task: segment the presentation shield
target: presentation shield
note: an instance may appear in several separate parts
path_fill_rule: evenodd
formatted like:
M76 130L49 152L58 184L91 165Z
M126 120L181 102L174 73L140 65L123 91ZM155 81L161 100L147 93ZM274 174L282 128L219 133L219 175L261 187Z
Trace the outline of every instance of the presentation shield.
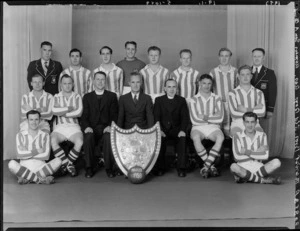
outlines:
M119 128L114 122L112 122L111 131L111 137L112 151L117 164L120 169L126 176L130 175L137 176L143 177L140 172L147 175L153 167L158 157L160 149L161 143L161 132L160 127L158 121L152 128L146 129L141 129L136 125L132 128L127 130Z

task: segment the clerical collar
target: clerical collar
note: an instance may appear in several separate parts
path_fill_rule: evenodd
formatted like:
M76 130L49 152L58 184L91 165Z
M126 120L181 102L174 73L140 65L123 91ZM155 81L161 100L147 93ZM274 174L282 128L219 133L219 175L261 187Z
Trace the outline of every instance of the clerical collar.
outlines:
M101 90L95 90L96 95L103 95L104 91L104 90L99 91Z

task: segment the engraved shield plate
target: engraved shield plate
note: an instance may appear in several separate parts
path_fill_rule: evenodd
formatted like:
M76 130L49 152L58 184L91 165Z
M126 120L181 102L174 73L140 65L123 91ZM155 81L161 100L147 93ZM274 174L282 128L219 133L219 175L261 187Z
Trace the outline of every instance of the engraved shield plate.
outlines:
M117 164L122 172L127 176L129 171L132 167L137 166L141 167L147 175L151 171L158 157L160 149L161 143L161 134L160 127L158 121L152 128L146 129L141 129L136 125L132 128L127 130L119 128L114 122L112 122L111 131L111 136L112 152Z

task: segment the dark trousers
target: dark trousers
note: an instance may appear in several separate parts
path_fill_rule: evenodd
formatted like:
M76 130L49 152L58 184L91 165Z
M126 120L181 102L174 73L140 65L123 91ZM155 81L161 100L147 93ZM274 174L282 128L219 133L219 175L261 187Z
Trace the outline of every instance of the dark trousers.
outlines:
M186 154L186 137L178 137L178 133L179 133L178 129L172 129L165 133L167 137L162 137L161 147L158 159L157 160L155 167L156 170L161 170L165 171L166 169L166 160L165 156L167 147L167 140L171 140L175 141L175 150L178 155L177 164L176 168L178 169L185 170L186 168L187 155Z
M104 128L102 125L98 125L97 127L93 129L93 133L84 133L84 142L83 146L85 155L84 154L84 158L86 163L86 168L90 168L94 169L97 165L97 161L96 156L100 156L100 153L95 153L95 146L99 147L102 141L103 143L103 156L105 164L105 169L110 169L111 171L115 163L115 161L112 152L110 138L110 133L103 133ZM100 151L100 149L96 149L98 151Z

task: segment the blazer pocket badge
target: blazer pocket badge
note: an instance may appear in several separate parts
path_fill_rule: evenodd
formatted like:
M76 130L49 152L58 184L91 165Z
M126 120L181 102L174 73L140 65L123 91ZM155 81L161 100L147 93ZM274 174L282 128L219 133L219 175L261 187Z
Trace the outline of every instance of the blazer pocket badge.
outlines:
M51 75L51 84L56 84L56 75Z
M260 88L264 90L267 89L267 83L261 83L261 87Z

